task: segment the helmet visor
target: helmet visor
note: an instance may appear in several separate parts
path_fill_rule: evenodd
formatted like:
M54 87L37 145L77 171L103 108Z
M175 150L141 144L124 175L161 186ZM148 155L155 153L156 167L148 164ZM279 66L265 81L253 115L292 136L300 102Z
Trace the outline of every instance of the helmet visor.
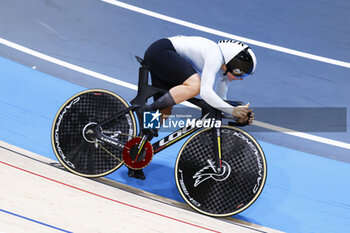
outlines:
M249 74L242 71L243 70L237 69L233 69L235 70L230 71L235 77L239 77L242 78L248 76Z
M253 69L253 61L248 51L249 47L247 47L247 48L243 50L233 58L226 64L226 66L229 72L231 72L234 76L239 77L245 77L251 74L251 73Z

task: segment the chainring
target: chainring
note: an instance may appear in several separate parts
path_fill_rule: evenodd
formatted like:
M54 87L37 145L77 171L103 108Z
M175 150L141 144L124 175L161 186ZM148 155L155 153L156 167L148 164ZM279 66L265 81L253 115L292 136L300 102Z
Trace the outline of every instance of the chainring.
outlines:
M141 169L147 166L151 161L154 153L153 148L150 142L146 141L139 155L138 154L138 147L140 143L142 138L140 137L135 137L127 142L124 147L123 152L123 158L124 164L128 167L136 170Z

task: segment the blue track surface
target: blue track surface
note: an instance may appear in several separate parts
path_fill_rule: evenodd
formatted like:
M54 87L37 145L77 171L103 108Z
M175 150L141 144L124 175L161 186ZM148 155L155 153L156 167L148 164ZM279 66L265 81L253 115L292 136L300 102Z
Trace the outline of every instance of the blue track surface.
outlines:
M250 222L289 232L346 232L350 227L348 219L350 215L349 186L345 184L350 178L350 164L337 161L289 149L260 141L266 155L268 163L268 178L264 191L254 205L241 214L235 217ZM85 88L72 84L12 62L1 57L0 62L1 71L2 83L0 90L0 106L1 110L0 119L0 130L1 140L43 155L55 159L51 148L50 135L51 125L57 110L66 99ZM148 178L144 181L134 180L127 177L125 167L112 174L108 178L137 187L141 189L180 201L182 200L176 188L174 177L174 169L175 159L181 143L167 149L156 155L153 161L145 170Z
M142 55L149 44L160 38L179 34L203 36L218 41L221 37L137 13L96 0L29 1L11 0L0 4L0 37L63 60L133 84L137 84L137 64L133 55ZM278 133L253 133L262 146L268 160L268 176L265 188L258 200L249 209L234 217L288 232L350 232L350 218L350 163L349 150ZM222 31L257 40L343 61L350 62L350 14L350 3L344 0L326 1L321 0L299 1L272 0L264 1L189 1L129 0L130 4L163 14ZM58 109L68 98L82 90L99 87L111 90L131 101L136 92L120 86L116 86L58 66L0 44L0 97L0 140L4 141L54 159L50 140L51 124ZM349 69L275 51L252 45L258 57L258 68L252 79L233 83L228 98L250 102L253 107L346 107L348 123L350 119ZM145 170L147 177L146 182L127 178L124 167L107 177L176 200L182 201L173 179L175 158L183 141L159 153ZM350 128L348 124L347 132L313 133L319 136L350 143ZM31 69L34 64L41 72Z

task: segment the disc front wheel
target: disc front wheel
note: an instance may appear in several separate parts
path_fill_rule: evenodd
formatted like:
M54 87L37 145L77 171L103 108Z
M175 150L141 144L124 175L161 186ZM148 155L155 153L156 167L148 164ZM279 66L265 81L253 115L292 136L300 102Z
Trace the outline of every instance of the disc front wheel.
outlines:
M180 151L176 162L175 171L175 176L178 189L185 201L194 209L204 214L217 217L223 217L237 214L249 207L259 196L265 184L267 170L265 156L260 146L255 139L243 130L229 126L222 126L220 130L221 140L220 144L222 159L221 170L214 155L214 147L212 139L212 131L210 127L199 131L190 137L185 143Z

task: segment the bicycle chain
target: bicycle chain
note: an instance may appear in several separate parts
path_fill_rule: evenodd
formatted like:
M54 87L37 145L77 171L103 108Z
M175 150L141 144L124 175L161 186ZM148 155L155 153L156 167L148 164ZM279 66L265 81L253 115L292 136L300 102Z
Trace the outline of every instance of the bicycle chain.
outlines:
M124 163L124 161L120 159L115 155L113 154L109 151L103 146L102 146L101 142L100 144L96 138L95 140L95 144L96 144L101 147L104 151L117 160L121 163ZM129 134L121 133L123 132L118 132L119 135L127 136L131 136ZM105 133L114 133L114 131L104 130L102 131Z
M109 151L96 140L95 143L99 146L106 152L117 160L121 163L124 163L124 161L119 159L118 157L113 154Z

